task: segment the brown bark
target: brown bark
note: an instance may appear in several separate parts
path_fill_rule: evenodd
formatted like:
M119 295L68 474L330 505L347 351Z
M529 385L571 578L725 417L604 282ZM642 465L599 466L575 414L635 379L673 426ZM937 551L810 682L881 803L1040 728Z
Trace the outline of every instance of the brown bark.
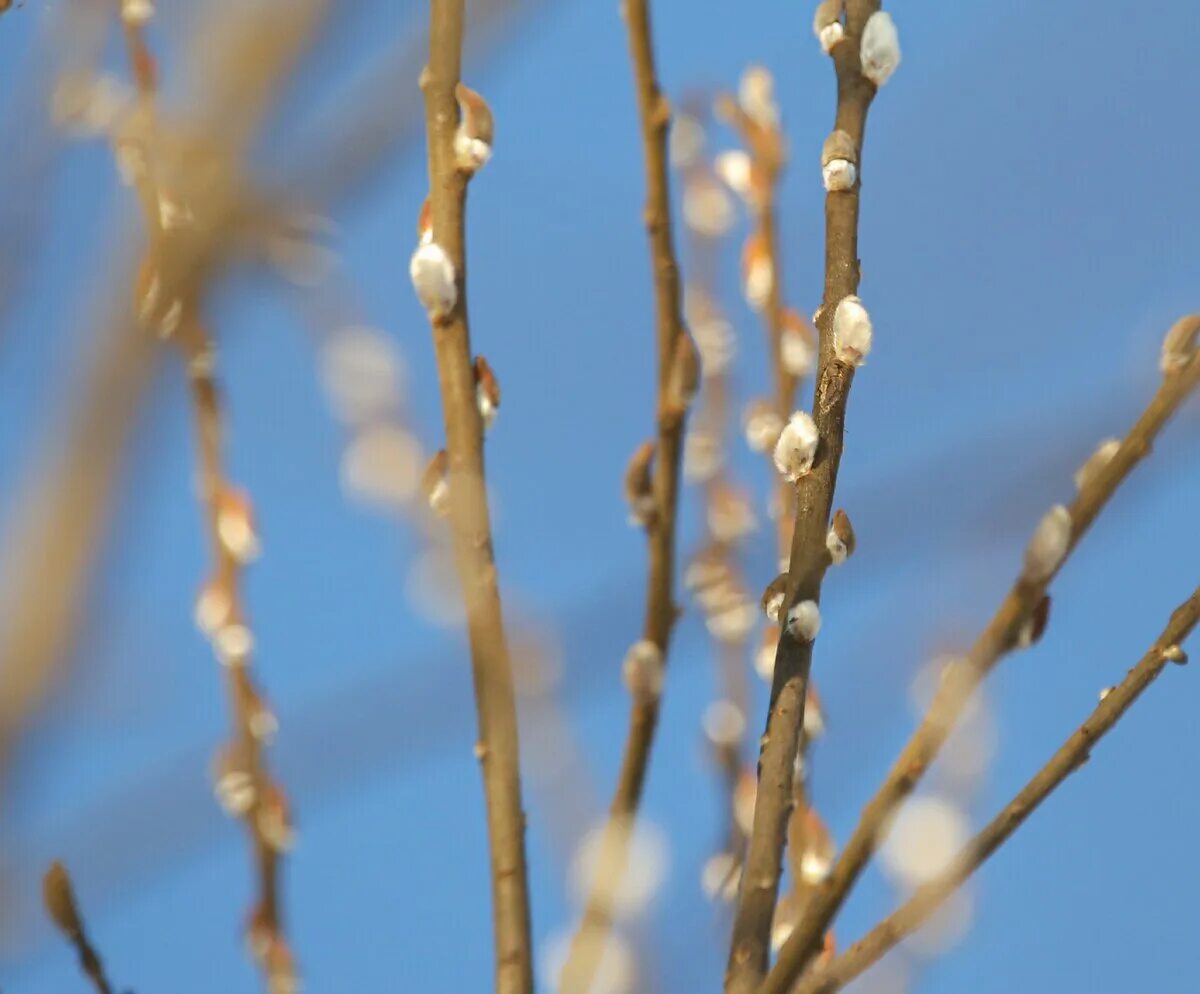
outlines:
M882 785L864 808L857 825L826 882L821 885L792 934L782 948L777 963L761 989L762 994L785 994L817 950L826 929L880 842L887 824L903 801L911 794L954 728L976 687L1002 658L1017 646L1021 630L1038 608L1061 564L1049 575L1036 581L1020 576L963 661L942 682L926 714L893 765ZM1087 481L1069 508L1072 526L1068 557L1119 485L1149 452L1161 429L1200 380L1200 353L1195 353L1183 367L1165 377L1160 389L1121 443L1113 459Z
M879 0L852 0L847 4L846 37L831 52L837 76L837 107L834 127L849 133L860 153L859 179L851 190L826 195L826 250L823 301L817 320L820 342L813 415L822 442L812 472L796 486L794 529L792 535L787 606L806 600L819 601L823 576L828 563L825 541L843 446L844 418L854 369L836 362L833 355L832 318L837 301L857 292L859 282L858 227L862 149L867 113L877 88L861 74L858 44L865 22L880 6ZM726 978L727 994L748 994L756 988L767 970L771 925L778 894L787 822L794 801L793 768L801 737L813 645L793 638L783 626L777 651L769 712L759 760L759 785L753 827L734 924Z
M457 302L449 313L434 320L432 330L444 415L454 558L465 603L479 730L478 756L481 763L487 814L491 868L497 994L528 994L532 989L532 950L524 834L525 822L520 789L518 729L513 677L500 602L485 485L483 426L478 409L466 300L465 210L468 176L457 168L454 142L460 114L455 90L460 81L464 18L464 0L431 0L430 58L420 81L425 100L433 239L448 254L457 275Z

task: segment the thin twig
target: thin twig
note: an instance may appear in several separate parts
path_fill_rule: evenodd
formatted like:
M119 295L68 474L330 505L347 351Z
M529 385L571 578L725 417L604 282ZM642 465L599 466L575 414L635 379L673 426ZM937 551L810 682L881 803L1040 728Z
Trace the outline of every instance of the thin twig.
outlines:
M859 42L866 20L881 7L879 0L848 0L844 40L832 49L838 92L835 128L847 132L858 151L860 166L857 182L848 190L826 194L826 252L823 303L817 319L820 341L813 417L822 443L812 470L798 485L786 605L805 600L819 601L822 578L829 561L825 541L843 445L845 410L855 369L835 360L832 327L834 308L842 298L856 293L859 285L858 226L862 152L866 116L877 89L861 72ZM733 930L726 980L728 994L746 994L756 988L767 969L770 931L778 891L788 817L793 803L793 769L800 742L813 644L793 637L783 625L776 655L770 707L759 763L759 785L752 832Z
M988 859L1061 783L1086 763L1094 746L1116 723L1170 662L1184 662L1181 645L1200 619L1200 587L1174 611L1165 629L1139 662L1118 685L1105 692L1097 708L1004 808L957 853L944 871L918 888L909 900L819 973L810 974L799 985L792 988L793 994L832 994L862 973L911 932L917 929Z
M902 750L883 783L864 808L857 825L826 882L818 889L796 928L781 950L778 961L760 990L764 994L785 994L816 950L825 931L882 838L886 825L926 772L960 718L975 689L1002 657L1019 645L1022 632L1045 597L1048 586L1061 567L1061 561L1041 579L1020 576L965 658L948 672L920 724ZM1070 538L1062 562L1068 557L1119 485L1149 452L1161 429L1200 380L1200 353L1196 353L1180 368L1166 375L1159 390L1106 464L1087 479L1069 508Z
M648 0L626 0L625 9L643 143L647 191L644 219L649 239L655 289L658 367L657 412L657 445L654 458L653 493L654 514L648 524L649 571L642 639L658 648L660 662L665 665L671 633L677 613L673 590L677 506L684 417L669 395L673 358L684 331L681 313L679 271L673 246L666 139L670 115L670 105L660 89L656 74ZM560 982L561 994L586 994L605 947L610 920L609 899L624 870L632 825L640 802L659 715L659 694L635 694L619 777L600 844L596 870L580 926L574 936Z
M145 40L143 23L126 19L123 24L127 50L137 87L142 126L132 143L137 152L132 178L143 210L148 240L146 259L135 290L140 320L177 346L186 360L197 449L199 493L214 569L197 605L197 621L210 639L225 672L233 724L231 740L218 756L217 793L227 811L244 819L254 855L257 897L247 925L248 947L261 966L269 989L281 989L295 981L295 966L284 933L279 873L280 853L290 845L292 833L287 799L267 768L263 745L275 732L276 722L255 685L250 670L254 645L241 590L242 569L258 545L248 500L230 483L224 467L222 409L214 374L214 345L199 316L202 278L174 279L167 275L186 265L175 250L167 209L192 210L186 198L175 204L173 198L187 192L169 189L158 168L166 156L165 137L156 120L157 68Z
M477 753L482 767L490 846L497 993L526 994L532 990L532 948L519 766L518 729L512 668L505 633L493 553L484 471L483 424L478 405L466 303L465 206L469 175L456 164L455 138L461 116L455 90L460 84L464 20L464 0L431 0L430 58L421 80L426 110L432 237L454 268L455 301L446 313L431 318L447 442L449 499L455 561L465 603L479 726Z
M89 939L75 896L71 880L65 867L60 861L54 861L43 878L43 900L48 914L77 952L81 971L90 979L99 994L112 994L112 987L105 972L102 960Z

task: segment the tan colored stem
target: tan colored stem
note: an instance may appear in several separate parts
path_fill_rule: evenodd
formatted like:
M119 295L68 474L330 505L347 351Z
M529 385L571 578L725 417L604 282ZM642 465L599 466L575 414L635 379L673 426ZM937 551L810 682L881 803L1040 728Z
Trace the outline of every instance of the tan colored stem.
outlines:
M800 743L813 643L795 641L783 626L777 652L767 725L759 760L759 785L753 825L734 924L726 978L727 994L750 994L758 985L767 970L771 925L778 894L787 822L794 798L793 769ZM834 361L831 330L834 307L841 298L857 292L859 282L858 237L860 179L850 191L827 193L825 284L818 324L820 347L813 415L822 443L812 472L797 485L795 523L792 536L787 604L818 599L828 559L825 540L843 445L845 411L854 370ZM838 91L835 127L850 134L861 154L867 114L876 89L861 73L858 45L867 18L881 7L879 0L848 0L845 39L833 49Z
M953 677L942 682L921 723L902 750L883 783L864 808L857 825L828 878L817 891L796 928L782 948L777 963L761 989L762 994L785 994L817 949L827 928L880 842L886 825L920 780L955 727L974 690L998 662L1016 646L1021 629L1043 597L1057 571L1037 582L1019 577L963 661L952 670ZM1164 425L1200 380L1200 352L1181 369L1165 377L1160 389L1124 439L1112 460L1085 485L1069 508L1072 526L1068 557L1121 482L1148 453Z
M1098 707L1005 807L963 847L941 874L919 887L909 900L819 973L806 976L799 985L788 988L795 994L832 994L861 974L909 934L918 928L999 848L1061 783L1087 762L1095 745L1105 736L1160 673L1200 619L1200 587L1176 609L1158 639L1126 677L1103 697Z
M220 396L212 372L213 346L206 331L193 316L188 316L180 330L179 345L187 361L194 431L197 440L200 497L216 574L229 597L231 606L228 625L247 624L241 587L242 569L220 539L218 497L229 485L224 466L222 448L223 432ZM271 780L262 744L252 730L253 708L258 695L250 673L251 660L247 657L238 664L225 667L233 735L246 762L255 787L255 801L244 818L253 851L260 922L272 935L284 938L284 927L279 889L279 856L258 826L258 815Z
M431 0L430 57L421 82L425 100L433 238L451 258L458 280L457 304L450 313L434 321L432 330L444 413L454 557L465 604L479 728L478 753L483 776L491 861L496 987L497 994L528 994L532 989L532 950L524 836L525 822L520 789L518 732L513 679L500 602L484 476L483 426L477 407L466 301L466 263L464 229L467 177L456 167L454 141L459 115L455 89L460 80L464 17L464 0Z
M679 273L673 246L666 141L671 109L657 82L648 0L627 0L625 11L643 141L647 194L644 218L649 239L654 277L658 365L657 442L653 488L656 513L648 528L649 573L642 638L659 646L665 662L677 611L674 596L676 517L684 419L678 411L672 410L665 396L674 345L682 331ZM658 697L635 698L619 776L599 850L598 870L560 980L560 994L584 994L589 989L604 948L611 922L609 900L613 885L624 871L632 826L642 794L659 714Z

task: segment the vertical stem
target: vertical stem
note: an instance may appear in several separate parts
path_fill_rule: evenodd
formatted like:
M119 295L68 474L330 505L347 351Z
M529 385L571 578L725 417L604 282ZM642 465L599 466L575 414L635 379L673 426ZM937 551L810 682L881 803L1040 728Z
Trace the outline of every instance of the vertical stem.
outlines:
M497 994L528 994L533 986L529 903L524 839L525 823L520 791L518 730L513 679L499 597L484 476L483 427L477 407L466 301L466 266L464 228L467 176L456 167L454 140L459 118L456 87L460 80L464 16L464 0L431 0L430 59L421 80L426 106L429 176L434 240L444 249L455 267L458 283L457 304L448 314L435 320L432 328L446 431L454 559L465 603L479 730L477 753L481 763L487 814L491 869Z
M667 384L676 340L684 333L680 307L680 283L672 236L666 139L671 109L657 82L648 0L627 0L625 10L643 143L647 193L644 220L648 234L654 278L658 366L657 441L653 490L656 513L648 528L649 572L642 638L658 647L665 662L676 612L673 588L677 507L684 418L667 400ZM658 696L635 697L621 768L599 850L598 868L579 928L574 937L560 983L560 994L586 994L602 955L610 922L608 896L625 868L630 834L643 789L660 708Z
M792 537L787 606L802 600L819 601L822 578L828 562L825 539L843 446L845 412L854 369L834 361L832 334L833 309L841 298L857 292L860 274L857 243L862 152L866 118L876 87L861 74L859 42L867 18L881 7L879 0L848 0L844 38L831 52L837 75L837 106L835 126L849 133L859 151L859 180L851 190L826 194L826 246L823 303L817 319L821 345L812 414L822 443L812 472L797 485L795 523ZM770 708L759 763L759 785L752 832L735 919L726 982L728 994L748 994L760 984L768 964L770 929L778 892L788 818L793 802L794 763L800 743L813 643L796 641L783 625L776 658Z

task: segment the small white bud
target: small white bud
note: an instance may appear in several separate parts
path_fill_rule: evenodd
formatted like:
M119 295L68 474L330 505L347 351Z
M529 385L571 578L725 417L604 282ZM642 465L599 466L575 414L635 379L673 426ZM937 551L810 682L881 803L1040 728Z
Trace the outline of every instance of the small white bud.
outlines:
M1112 459L1120 448L1121 440L1117 438L1110 438L1103 441L1078 471L1074 474L1074 480L1077 490L1081 491L1095 479L1100 472Z
M622 674L625 685L634 698L640 701L657 699L661 693L664 677L664 665L662 652L654 642L643 639L633 644L628 651L623 662Z
M478 138L471 137L460 129L456 134L454 140L454 147L457 166L463 171L473 173L477 171L490 160L492 152L491 146Z
M776 577L765 589L761 601L763 611L767 619L774 624L780 624L783 620L783 611L786 599L788 574L784 572Z
M873 328L870 316L859 297L850 294L839 301L835 310L833 321L833 342L835 358L846 365L862 366L871 350L873 338Z
M702 723L706 736L715 746L722 747L735 746L741 739L745 729L745 718L738 706L727 700L717 700L709 705L704 712Z
M853 188L857 178L857 150L853 140L847 132L837 129L828 136L822 148L822 161L823 182L826 190L830 192L844 191Z
M422 476L420 488L425 497L430 510L439 517L446 518L450 512L450 491L448 474L449 464L447 452L443 448L433 455Z
M1176 372L1184 367L1200 347L1200 315L1189 315L1180 319L1170 328L1163 341L1160 366L1164 375Z
M707 319L693 326L692 331L700 355L701 374L706 377L718 376L727 371L736 353L736 336L730 323L716 316Z
M250 498L243 492L231 487L223 487L216 496L216 529L219 540L226 553L236 562L243 565L256 559L262 551Z
M722 543L732 543L755 531L757 523L751 502L745 493L727 484L716 483L710 492L706 510L706 519L710 532L715 540Z
M853 552L856 545L856 537L850 520L844 509L837 509L826 537L826 546L829 551L832 565L841 565Z
M1100 702L1104 701L1114 689L1111 685L1103 688L1099 691L1098 698Z
M256 790L254 778L241 748L233 745L221 748L214 759L212 775L216 797L221 807L232 817L241 817L250 811L256 800Z
M824 188L829 192L840 192L852 189L857 179L856 165L845 159L834 159L822 167L822 175Z
M676 169L685 170L697 164L704 149L706 136L703 124L694 116L688 113L678 113L672 118L668 139L668 152L671 165Z
M751 66L745 70L740 80L738 94L738 103L745 114L760 127L775 129L779 123L779 111L775 99L773 78L769 70L761 66Z
M825 26L818 34L819 43L826 54L829 54L832 50L844 37L844 28L840 22L835 22Z
M820 629L821 619L819 608L816 602L811 600L806 600L798 603L789 611L787 618L787 628L790 635L799 641L810 642L815 639Z
M449 256L441 246L432 241L418 246L410 261L410 275L418 299L432 320L437 320L446 316L455 306L458 294L456 270Z
M745 639L753 629L756 619L756 609L749 599L737 599L729 602L706 616L706 626L711 636L718 641L724 643L738 643Z
M474 369L476 384L476 403L484 428L489 429L494 422L499 410L501 393L498 380L488 362L481 354L474 359Z
M876 11L868 20L864 28L861 41L860 56L863 74L878 88L886 83L900 63L901 55L897 28L890 14L884 11Z
M706 174L701 174L685 182L682 198L682 217L688 228L700 235L712 239L718 238L727 233L734 223L735 215L733 203L725 187L714 181Z
M844 29L840 19L842 15L845 0L823 0L818 6L814 17L813 30L823 50L827 55L831 52L834 46L844 38Z
M225 585L214 579L207 582L201 590L196 601L194 611L194 619L198 629L208 638L213 638L227 623L232 613L232 600Z
M746 440L750 449L755 452L765 452L776 444L783 429L783 420L770 403L764 400L759 400L750 404L746 409L743 420Z
M744 246L741 269L743 292L748 304L753 310L761 312L767 307L774 286L775 276L773 262L764 240L757 231L749 237Z
M494 135L494 122L490 108L482 96L460 82L456 87L456 95L460 109L460 122L454 138L454 147L456 163L460 171L472 176L490 160Z
M815 366L816 356L816 345L815 336L811 327L797 312L791 309L786 309L783 314L779 346L780 354L779 359L786 372L793 377L800 378L808 376Z
M792 415L780 434L774 450L774 462L781 475L789 482L794 483L810 472L816 455L819 438L817 428L811 417L806 412L798 411Z
M714 160L714 170L719 178L734 192L745 200L750 198L753 185L752 180L753 168L750 156L742 150L733 150L719 153Z
M695 429L687 432L684 443L683 471L686 481L693 483L701 483L712 479L724 464L725 458L724 450L720 439L716 434L703 430Z
M255 639L249 627L244 624L226 624L217 631L211 640L219 662L224 666L229 667L242 666L254 649Z
M1072 531L1072 521L1070 513L1065 506L1056 505L1043 517L1036 529L1025 554L1023 577L1032 582L1040 582L1049 578L1060 566L1069 548Z

